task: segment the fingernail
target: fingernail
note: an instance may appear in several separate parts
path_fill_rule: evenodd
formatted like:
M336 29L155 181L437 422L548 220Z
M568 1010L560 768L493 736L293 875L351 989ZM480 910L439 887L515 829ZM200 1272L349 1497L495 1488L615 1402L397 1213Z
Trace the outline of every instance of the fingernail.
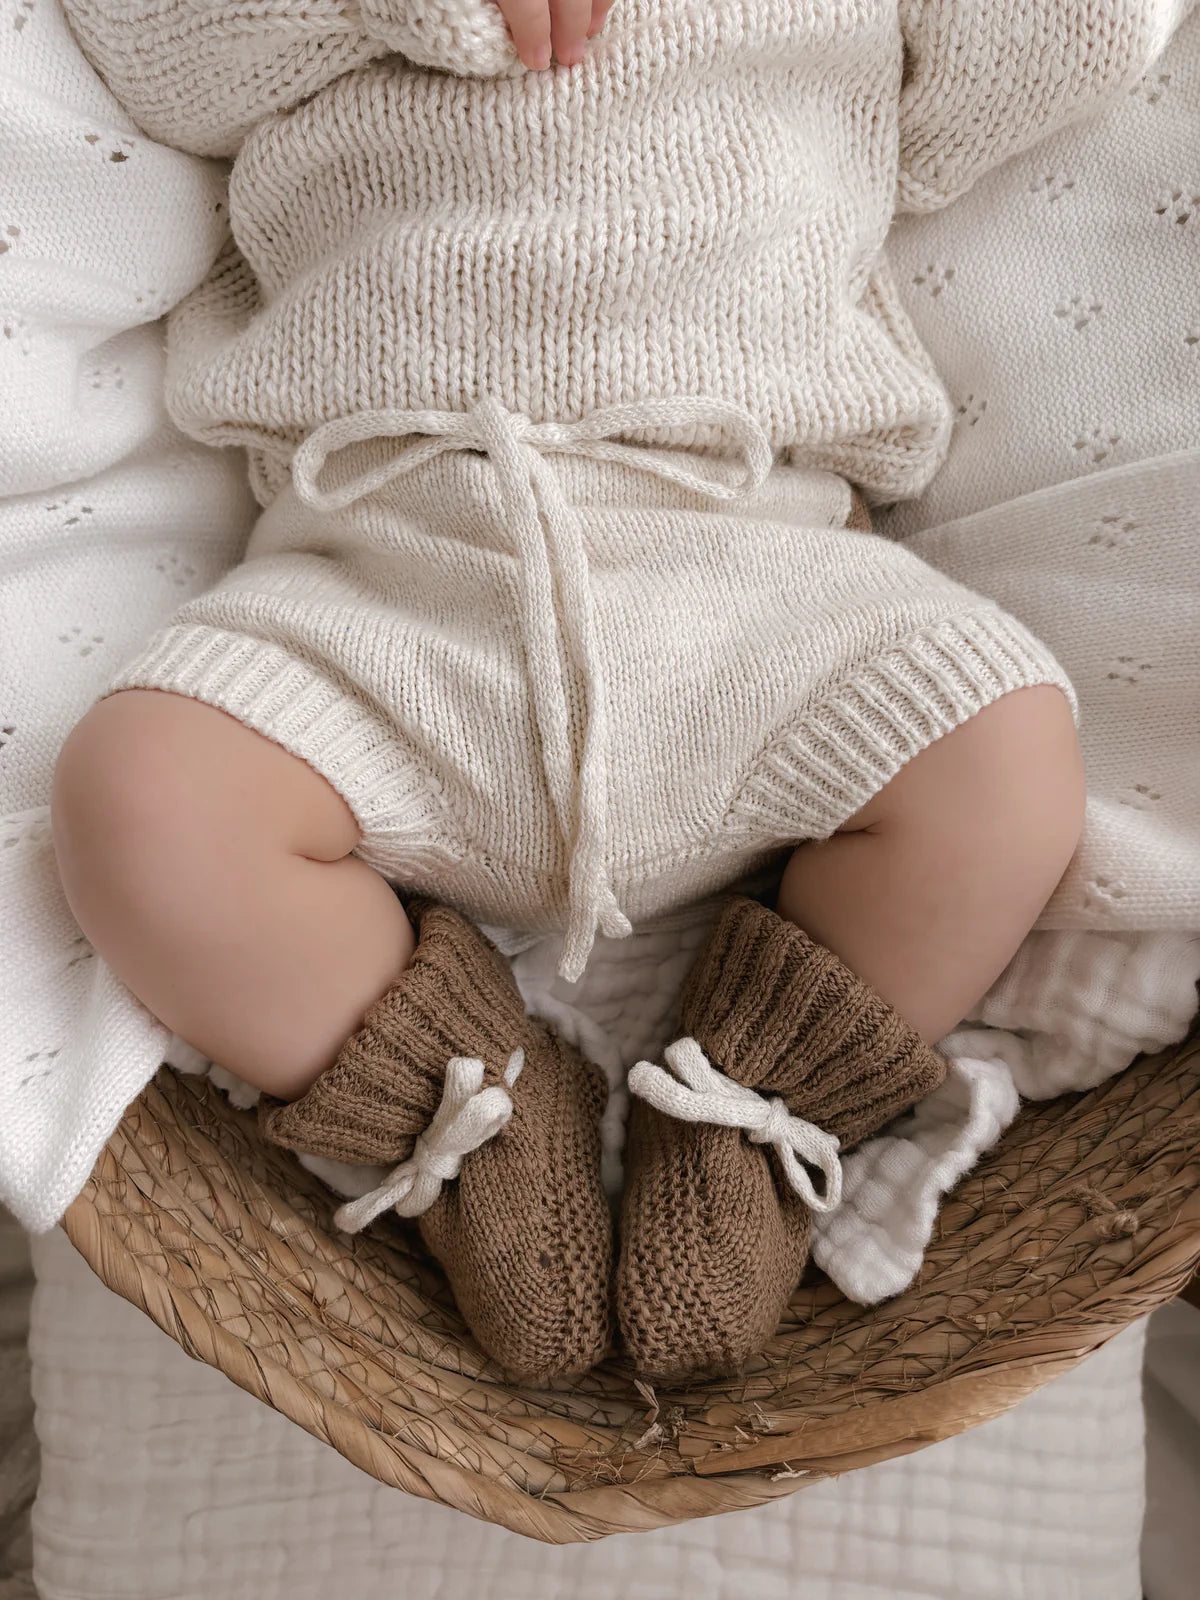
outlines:
M551 60L551 50L549 45L538 46L533 53L532 65L535 70L541 70L549 67Z

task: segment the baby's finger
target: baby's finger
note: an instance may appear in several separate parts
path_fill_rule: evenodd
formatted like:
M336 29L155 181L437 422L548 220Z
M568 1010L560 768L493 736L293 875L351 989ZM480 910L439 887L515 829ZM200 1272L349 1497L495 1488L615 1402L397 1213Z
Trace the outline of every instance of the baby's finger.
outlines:
M566 66L576 65L583 60L585 43L590 23L593 0L551 0L551 32L554 54L559 63Z
M548 67L551 59L551 18L548 0L497 0L506 22L519 58L526 67L537 70Z
M593 37L600 32L611 8L612 0L593 0L588 31L588 38Z

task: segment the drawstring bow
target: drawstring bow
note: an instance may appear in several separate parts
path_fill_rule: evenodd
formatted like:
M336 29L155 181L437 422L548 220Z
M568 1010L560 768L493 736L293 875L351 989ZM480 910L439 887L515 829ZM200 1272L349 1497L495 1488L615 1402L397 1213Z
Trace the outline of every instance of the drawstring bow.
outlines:
M460 450L485 453L495 470L503 511L519 556L521 624L545 776L558 827L569 852L567 922L558 971L571 981L581 976L597 931L614 938L629 935L632 926L617 903L609 877L607 704L600 660L597 617L580 514L568 500L547 457L567 454L622 465L717 501L733 501L753 493L765 480L772 466L772 449L763 428L744 408L730 402L687 396L609 406L570 423L536 422L487 396L469 411L374 409L334 419L314 429L291 458L294 487L300 500L317 511L340 511L444 454ZM702 467L703 458L621 442L631 432L715 427L724 443L743 458L745 473L734 483ZM399 445L385 461L336 486L322 486L328 458L352 444L394 437ZM571 724L573 702L562 666L560 643L583 685L587 709L578 764Z

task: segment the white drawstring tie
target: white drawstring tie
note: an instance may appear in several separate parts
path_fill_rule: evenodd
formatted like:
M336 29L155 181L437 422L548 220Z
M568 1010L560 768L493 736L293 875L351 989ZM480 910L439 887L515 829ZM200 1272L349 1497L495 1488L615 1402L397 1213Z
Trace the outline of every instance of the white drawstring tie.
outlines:
M608 937L624 937L633 930L615 899L608 873L608 797L606 697L599 662L597 621L581 520L544 457L560 453L621 464L717 500L738 500L760 487L772 467L772 450L764 430L747 410L730 402L685 396L605 407L571 423L535 422L488 396L469 412L377 409L335 419L316 428L293 454L292 474L297 496L314 510L339 511L448 451L481 451L490 458L499 480L503 509L520 557L522 625L544 768L558 826L569 851L568 918L558 972L572 982L582 974L598 928ZM618 436L638 431L714 426L745 461L741 481L726 484L718 475L677 464L670 453L620 442ZM321 488L319 478L330 455L350 445L380 438L407 440L384 462L336 488ZM582 752L576 771L571 725L572 703L562 668L560 641L584 685L587 709Z
M764 1096L726 1076L711 1064L696 1039L687 1035L666 1047L667 1068L645 1060L634 1065L628 1076L628 1089L659 1111L683 1122L706 1123L742 1129L753 1143L770 1144L778 1154L788 1183L813 1211L828 1212L839 1206L843 1190L838 1138L789 1112L782 1098ZM818 1194L804 1163L819 1169L825 1177L824 1195Z
M453 1057L447 1065L441 1102L427 1129L416 1138L412 1155L393 1170L381 1185L359 1198L340 1207L334 1215L335 1226L347 1233L358 1233L389 1207L405 1218L422 1215L438 1197L443 1184L457 1178L464 1158L498 1133L512 1116L513 1104L509 1091L524 1066L524 1051L519 1048L512 1052L501 1083L483 1089L484 1063L478 1058Z

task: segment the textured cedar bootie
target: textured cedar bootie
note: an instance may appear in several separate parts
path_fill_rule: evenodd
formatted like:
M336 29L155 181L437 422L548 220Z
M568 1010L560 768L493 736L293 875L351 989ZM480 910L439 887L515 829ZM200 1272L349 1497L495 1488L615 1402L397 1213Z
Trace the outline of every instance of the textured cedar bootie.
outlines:
M407 908L419 940L408 967L305 1095L293 1103L268 1102L261 1115L270 1140L293 1151L345 1161L398 1167L379 1190L340 1209L336 1220L352 1231L389 1206L418 1219L423 1240L445 1269L460 1310L482 1347L513 1377L529 1382L584 1371L603 1358L611 1341L611 1216L601 1184L599 1124L607 1093L601 1071L527 1015L508 964L475 927L448 908L417 900Z
M618 1318L625 1347L638 1369L661 1379L734 1372L773 1335L809 1256L810 1206L835 1202L841 1186L838 1152L872 1134L943 1081L947 1066L872 989L800 929L755 902L738 896L725 905L680 997L684 1037L667 1049L672 1071L643 1062L630 1073L631 1109L617 1285ZM813 1180L813 1167L825 1172L824 1187Z

